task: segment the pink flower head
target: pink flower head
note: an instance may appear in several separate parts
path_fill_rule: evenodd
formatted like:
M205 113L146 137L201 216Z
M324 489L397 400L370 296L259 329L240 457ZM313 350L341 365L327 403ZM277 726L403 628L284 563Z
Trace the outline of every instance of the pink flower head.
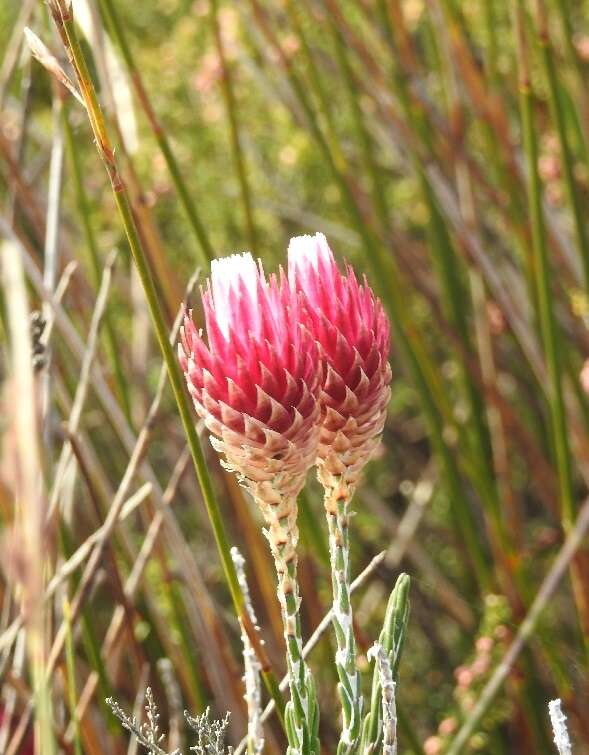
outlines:
M256 263L249 252L212 261L211 278L202 294L208 344L194 325L191 311L185 317L179 348L179 357L196 410L211 433L214 447L225 455L225 466L238 474L259 503L275 505L285 498L294 499L303 486L306 473L315 460L318 440L319 397L321 377L319 346L301 321L299 295L290 288L284 275L265 277L261 262Z
M344 275L340 272L324 235L319 233L314 236L302 236L291 239L288 254L288 272L291 288L303 292L308 326L322 348L324 363L323 385L321 394L322 424L317 463L322 484L332 486L336 477L348 495L353 491L361 470L378 444L383 429L390 390L391 371L387 360L389 349L389 323L381 303L364 280L361 286L349 264Z

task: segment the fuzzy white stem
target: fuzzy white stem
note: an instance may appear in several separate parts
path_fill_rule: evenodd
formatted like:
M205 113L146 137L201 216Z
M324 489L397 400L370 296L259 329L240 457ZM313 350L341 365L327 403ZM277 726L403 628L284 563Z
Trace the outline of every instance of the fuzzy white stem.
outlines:
M360 735L363 704L360 675L356 663L356 647L353 626L353 616L350 595L350 561L348 528L351 491L347 486L340 486L338 477L330 477L322 480L325 486L325 497L324 502L329 531L329 539L333 597L332 607L334 628L337 642L336 663L340 681L340 693L342 700L343 727L338 748L338 755L347 755L354 752Z
M397 751L397 721L395 692L396 684L393 679L393 675L391 665L384 648L379 643L375 643L368 652L368 658L374 658L377 664L380 683L382 691L382 708L383 722L382 726L383 734L383 755L396 755Z
M300 755L304 751L319 754L319 743L314 732L314 723L318 718L318 709L312 676L304 660L299 612L301 602L297 577L297 567L298 561L296 549L298 541L297 512L296 498L281 495L278 490L274 490L272 495L264 499L256 498L268 526L264 533L268 540L274 560L278 579L277 592L282 614L291 699L292 718L296 741L289 741L288 755Z
M566 724L566 717L561 708L561 699L556 699L549 702L549 713L554 735L554 741L560 755L572 755L572 748Z
M262 705L261 674L261 666L242 623L240 621L245 671L244 675L245 691L244 699L246 700L248 715L248 752L259 755L264 751L264 733L261 719ZM257 619L252 604L245 572L245 560L237 548L233 547L230 552L236 568L239 583L244 599L245 607L254 627L258 631Z

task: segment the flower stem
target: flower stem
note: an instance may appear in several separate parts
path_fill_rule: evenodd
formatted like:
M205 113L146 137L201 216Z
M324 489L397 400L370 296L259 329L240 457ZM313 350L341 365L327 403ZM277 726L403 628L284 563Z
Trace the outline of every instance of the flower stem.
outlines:
M356 662L356 646L353 625L353 618L350 591L349 509L351 497L337 482L337 478L332 485L326 486L324 502L329 531L329 540L333 598L333 625L337 642L336 665L340 681L339 688L343 717L343 727L337 751L338 755L348 755L355 752L361 729L361 720L363 705L360 676Z
M303 646L299 612L300 600L297 576L297 559L295 558L286 565L286 569L279 578L279 595L281 599L287 656L291 700L287 705L285 715L287 722L287 730L292 729L293 736L289 738L289 755L305 755L312 753L319 755L320 750L317 733L319 713L313 681L308 667L303 656ZM291 719L293 726L289 726L289 719Z
M320 751L318 736L319 712L313 678L303 656L303 645L299 611L301 602L297 574L298 559L296 549L299 535L297 524L297 507L296 500L281 498L271 504L261 499L256 500L269 527L265 531L275 563L278 580L277 593L281 608L286 649L287 666L291 698L285 709L286 732L289 744L287 755L319 755Z

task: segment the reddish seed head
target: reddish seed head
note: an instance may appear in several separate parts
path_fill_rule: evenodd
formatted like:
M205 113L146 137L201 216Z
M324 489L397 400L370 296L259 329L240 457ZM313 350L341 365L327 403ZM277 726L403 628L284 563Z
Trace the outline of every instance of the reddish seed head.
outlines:
M185 318L179 348L180 362L197 411L214 437L210 440L216 449L225 455L227 467L239 475L256 498L270 504L277 503L283 497L295 497L303 486L305 474L315 460L318 438L319 397L321 374L319 350L314 339L301 322L299 296L290 289L284 276L266 278L260 262L256 263L249 253L213 260L210 279L202 295L208 344L196 329L190 312Z
M308 326L321 346L324 359L323 385L321 394L322 426L318 457L319 476L324 484L332 485L334 475L351 491L357 482L361 470L377 446L384 425L386 409L389 400L391 372L388 360L390 327L381 303L365 281L360 286L351 267L347 265L344 275L339 271L332 252L323 234L293 238L288 249L288 273L292 289L303 293Z

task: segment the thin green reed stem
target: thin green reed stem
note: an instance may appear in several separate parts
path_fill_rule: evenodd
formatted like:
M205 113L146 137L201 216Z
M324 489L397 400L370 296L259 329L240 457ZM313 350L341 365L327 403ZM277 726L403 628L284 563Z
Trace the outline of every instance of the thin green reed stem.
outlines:
M196 236L202 256L201 262L207 267L210 262L216 256L205 227L184 180L177 161L165 131L155 113L136 64L125 34L124 28L115 6L115 0L99 0L100 7L109 24L116 39L130 74L139 102L145 113L156 140L167 166L192 230Z
M564 107L560 90L564 85L558 81L554 60L553 51L549 35L547 15L545 6L542 0L536 0L537 31L549 92L551 113L558 135L565 183L573 217L578 248L583 267L586 288L589 292L589 242L586 226L586 213L582 209L574 175L573 159L567 135Z
M211 12L211 18L215 43L222 71L221 79L224 99L229 122L232 149L235 166L239 181L248 236L252 253L256 250L257 243L250 188L246 165L241 143L238 121L237 106L232 80L231 68L225 53L223 38L218 16L218 0L210 0Z
M90 215L90 208L83 180L79 154L74 135L68 115L67 100L62 113L65 137L71 166L76 200L83 228L90 259L93 284L97 287L100 281L103 265L100 259ZM104 318L105 329L108 351L112 364L116 384L126 418L131 425L131 409L127 383L125 379L118 348L116 342L115 333L111 317L106 310Z
M112 719L107 715L109 710L105 702L106 698L113 694L101 655L100 644L96 636L95 625L90 619L88 606L84 605L81 610L81 633L83 644L89 665L96 671L98 678L98 686L100 691L99 702L106 720L110 722L109 727L113 728ZM60 516L58 523L58 535L61 552L67 560L72 556L75 550L70 532L65 522ZM78 572L73 572L71 582L75 593L80 583L80 578Z
M65 645L68 697L70 716L73 726L73 733L74 749L75 755L83 755L83 751L81 742L79 721L76 710L77 704L75 660L74 646L71 622L71 612L69 602L65 599L63 607L64 620L66 627L66 638Z
M171 626L179 636L183 659L187 660L186 676L191 687L190 691L198 710L206 709L207 697L203 683L198 674L199 665L194 644L194 639L189 630L187 624L186 612L183 607L183 603L178 583L174 579L166 580L167 587L166 594L171 616Z
M261 662L263 677L271 695L275 700L282 719L284 703L278 688L278 683L247 612L232 559L222 517L196 431L194 419L184 389L181 371L170 342L157 292L139 236L123 181L120 176L113 149L93 83L89 75L86 59L77 37L72 14L64 0L51 0L50 7L55 22L76 74L94 134L97 148L110 180L115 200L125 231L135 265L141 280L159 346L166 365L167 371L188 443L207 512L212 528L225 576L237 615L243 623Z
M569 91L564 88L559 88L560 95L562 98L561 102L567 124L573 133L573 141L574 145L571 149L574 155L575 149L582 154L587 169L589 169L589 145L583 132L583 114L576 109L575 105L576 101Z
M551 414L553 438L559 482L563 522L568 530L574 519L574 501L570 458L562 386L561 362L557 340L556 323L553 309L550 282L550 272L542 207L542 190L537 168L538 154L537 138L533 118L533 96L526 58L527 54L521 26L521 19L519 15L517 38L519 55L520 99L524 152L527 158L528 182L528 199L532 230L532 241L534 254L540 325L546 357L549 381L548 390L548 400ZM522 12L522 0L517 0L518 11Z
M574 29L570 19L566 0L553 0L557 10L562 28L563 39L568 63L571 68L579 74L581 83L583 83L583 73L578 56L573 44Z
M460 337L466 354L475 358L475 351L468 330L470 308L466 300L464 286L458 275L461 265L452 245L444 222L432 194L424 173L420 171L420 184L430 213L429 236L430 244L440 276L445 296L445 302L451 324ZM505 548L507 542L507 538L500 512L500 506L493 473L491 444L482 397L472 378L467 365L461 359L460 364L460 381L471 413L470 434L471 447L470 452L473 457L473 468L471 474L481 496L490 511L493 525Z
M575 100L579 101L582 114L583 132L583 144L586 155L589 148L589 133L587 120L589 116L589 96L586 83L587 75L587 66L583 63L574 46L573 40L575 32L569 13L566 0L555 0L556 12L560 19L565 52L565 57L570 69L575 73L574 90Z
M332 34L337 59L342 71L357 137L360 144L363 161L370 184L371 194L377 213L382 232L386 239L390 233L390 223L385 191L382 184L380 172L373 153L373 143L365 124L364 117L359 101L358 90L342 36L332 19L330 19L329 23Z
M498 65L497 62L499 48L497 36L497 9L495 6L495 0L487 0L483 5L483 12L485 23L486 39L487 49L484 64L487 75L487 79L490 83L493 90L498 89L499 83Z
M442 419L438 411L436 400L445 403L436 375L420 335L406 316L405 296L395 260L372 235L359 209L346 177L338 168L328 144L319 126L304 87L269 27L258 0L249 1L265 35L279 56L285 71L303 109L312 133L339 188L348 214L363 243L368 261L372 267L376 283L390 314L396 342L401 351L421 400L436 455L441 459L456 524L460 531L476 575L481 585L488 585L490 576L485 554L471 509L463 494L459 473L454 458L444 439Z
M324 122L327 140L337 165L341 167L345 164L344 157L340 149L332 111L333 103L331 103L317 66L305 32L304 26L299 17L301 4L292 0L286 0L286 8L290 22L301 44L301 48L318 104L320 114Z
M522 199L522 188L521 183L510 158L506 153L505 139L501 138L485 113L479 119L479 125L486 143L486 151L490 154L503 153L505 159L495 160L488 166L492 174L509 200L506 210L509 222L520 229L527 222L527 208L525 203ZM513 242L517 248L525 276L531 302L536 306L536 290L534 276L534 265L531 244L527 243L527 239L523 240L516 234ZM448 33L451 39L456 35L464 39L466 34L463 17L459 14L459 6L446 0L440 0L441 5L448 28ZM490 100L490 94L487 92L488 105L494 108L498 106L498 99L494 105ZM485 3L485 7L489 7L490 3Z

